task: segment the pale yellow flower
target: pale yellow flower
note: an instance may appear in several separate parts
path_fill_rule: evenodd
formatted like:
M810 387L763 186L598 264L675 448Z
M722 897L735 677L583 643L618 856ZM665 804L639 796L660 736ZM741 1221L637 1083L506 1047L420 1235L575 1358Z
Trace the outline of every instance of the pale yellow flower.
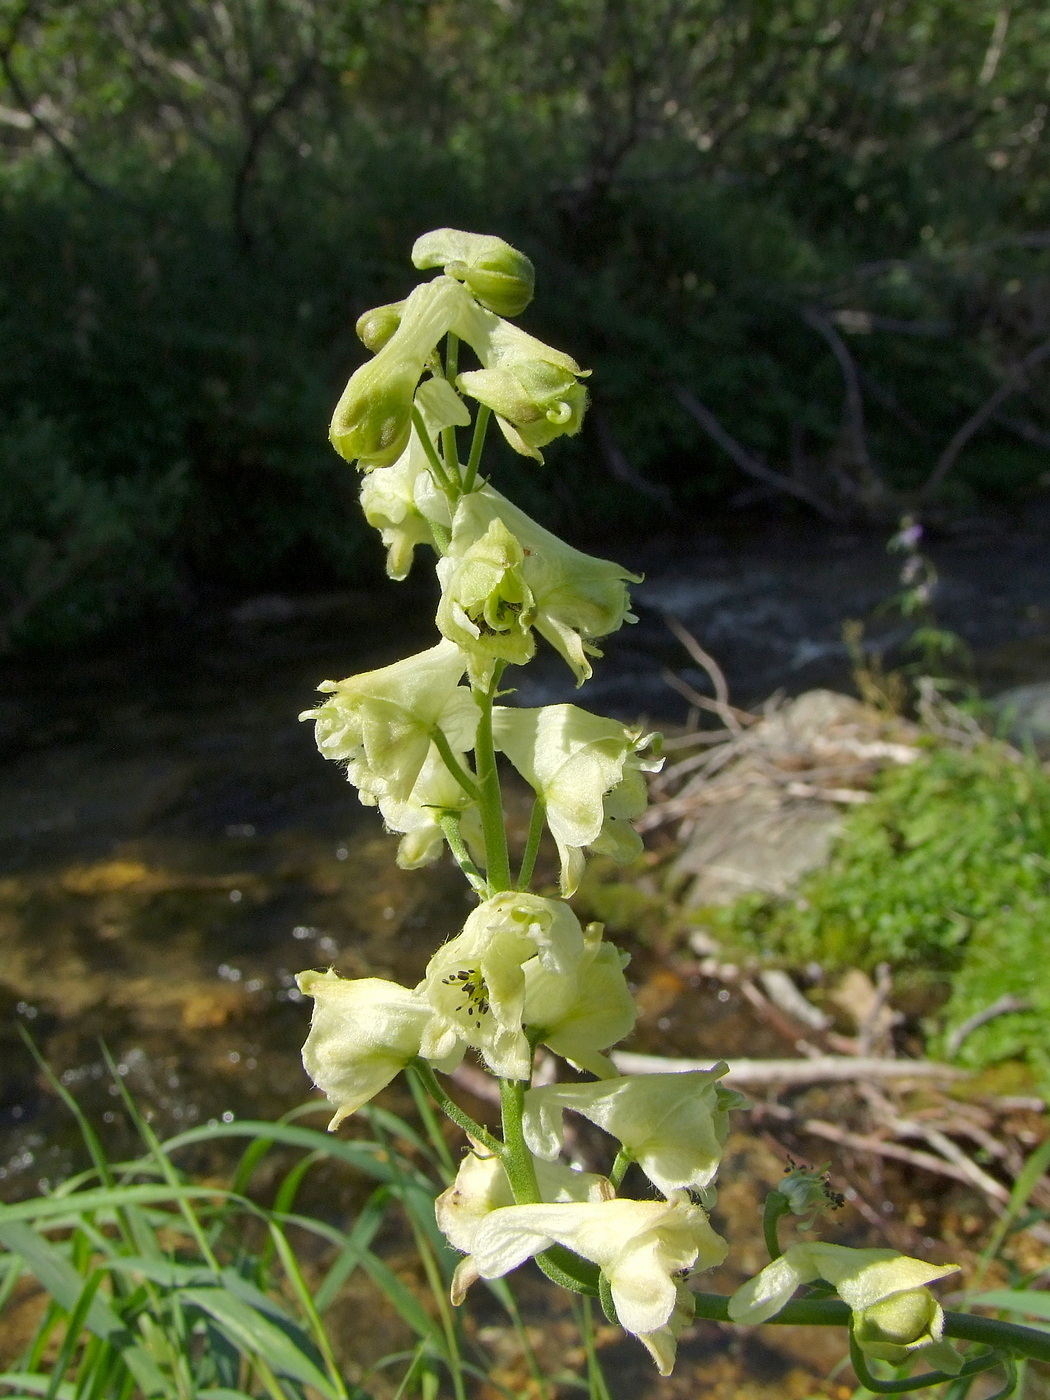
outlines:
M515 1205L512 1188L500 1159L478 1147L462 1160L454 1183L435 1200L436 1223L453 1247L468 1256L456 1268L451 1291L452 1303L459 1305L472 1282L478 1277L471 1254L478 1228L491 1211ZM541 1199L548 1202L595 1201L611 1198L615 1192L606 1177L576 1170L562 1164L535 1159L534 1164Z
M651 755L660 737L563 703L536 709L494 707L493 728L495 743L543 801L547 824L560 853L562 893L571 896L580 881L584 847L627 861L641 853L641 841L630 822L646 809L648 794L643 772L659 770L662 760Z
M535 957L524 965L525 982L524 1023L541 1043L576 1066L604 1079L616 1074L615 1066L602 1052L624 1038L633 1028L637 1015L637 1007L623 972L629 956L601 939L602 925L590 924L585 931L585 951L579 966L571 973L558 973L547 968Z
M439 727L457 753L472 747L479 716L478 708L468 688L458 685L466 670L467 658L452 642L440 641L435 647L376 671L364 673L338 682L324 681L319 688L332 696L315 709L307 710L299 718L315 720L318 747L325 757L346 763L348 779L360 789L362 801L371 806L384 797L396 802L408 802L430 751L433 731Z
M421 1052L428 1058L442 1058L462 1043L478 1049L492 1072L502 1077L526 1080L531 1077L531 1052L522 1025L526 987L525 964L534 957L555 974L572 974L584 954L583 931L566 903L527 893L505 892L488 899L468 916L462 932L440 948L430 960L424 980L417 989L435 1010Z
M925 1285L958 1271L955 1265L935 1266L890 1249L859 1249L819 1242L794 1244L739 1289L729 1300L729 1315L734 1322L759 1323L779 1313L799 1285L825 1278L853 1312L853 1334L865 1354L900 1365L915 1353L923 1352L927 1361L950 1373L957 1372L962 1361L949 1344L943 1341L943 1310Z
M378 978L342 979L330 969L326 972L308 971L298 974L296 981L301 991L315 1000L310 1031L303 1049L303 1065L315 1085L323 1091L336 1111L328 1127L332 1130L386 1086L420 1051L421 1042L433 1012L423 996L407 988ZM436 1063L446 1071L454 1067L458 1055L454 1052Z
M524 1132L532 1152L552 1160L561 1149L562 1114L566 1109L579 1113L618 1139L654 1184L666 1195L686 1188L703 1194L715 1178L729 1128L729 1108L736 1105L736 1097L717 1083L729 1068L724 1062L710 1070L619 1077L594 1083L558 1084L530 1089L525 1096Z
M598 1202L512 1206L489 1213L473 1234L472 1253L478 1276L486 1278L502 1277L527 1259L559 1243L598 1265L607 1278L620 1324L648 1344L663 1375L673 1366L676 1332L684 1322L680 1275L684 1270L713 1268L724 1260L728 1246L710 1225L705 1211L684 1197L659 1202L618 1199Z

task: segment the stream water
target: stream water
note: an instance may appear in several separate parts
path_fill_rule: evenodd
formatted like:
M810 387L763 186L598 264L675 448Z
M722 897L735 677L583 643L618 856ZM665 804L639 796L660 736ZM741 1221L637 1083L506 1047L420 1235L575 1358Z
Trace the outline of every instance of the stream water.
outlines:
M435 945L456 930L470 907L461 878L446 862L408 874L393 865L394 845L336 768L317 756L310 726L296 722L320 680L378 666L432 642L431 599L422 586L379 583L369 592L297 599L261 598L194 622L161 627L90 653L6 660L0 676L0 1197L16 1198L63 1177L76 1159L74 1128L21 1042L25 1031L93 1118L119 1142L127 1130L105 1054L162 1135L210 1119L277 1115L309 1096L298 1055L309 1017L292 978L301 967L334 965L340 973L416 980ZM595 681L578 697L558 659L549 657L519 687L520 704L574 699L622 717L682 721L685 706L659 675L667 665L706 687L662 622L663 611L679 617L718 658L740 703L849 680L840 631L843 617L867 618L870 634L895 640L877 605L894 591L896 566L879 538L774 522L749 528L598 546L648 576L636 592L640 622L610 640ZM987 689L1050 677L1050 511L1034 508L1020 523L982 526L930 546L941 573L939 616L972 644ZM640 948L634 963L644 1010L633 1045L692 1055L783 1053L742 1008L670 974Z

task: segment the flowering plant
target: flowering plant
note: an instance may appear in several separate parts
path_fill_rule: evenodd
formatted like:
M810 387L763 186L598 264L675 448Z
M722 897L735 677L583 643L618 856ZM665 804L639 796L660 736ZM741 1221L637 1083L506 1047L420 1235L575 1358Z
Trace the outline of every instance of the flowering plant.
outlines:
M298 985L315 1003L303 1063L334 1108L333 1128L406 1070L471 1139L456 1180L436 1201L437 1224L464 1258L452 1284L453 1303L479 1278L495 1279L532 1257L556 1284L600 1298L608 1316L639 1338L666 1376L682 1329L697 1315L746 1323L776 1319L849 1325L855 1369L866 1386L897 1392L1008 1363L1001 1323L997 1350L963 1360L945 1338L993 1338L944 1313L926 1285L951 1271L886 1251L801 1242L780 1251L776 1219L793 1212L814 1223L825 1191L820 1178L795 1171L766 1204L770 1264L730 1299L691 1291L694 1274L722 1263L728 1247L708 1220L730 1112L742 1102L720 1083L727 1067L638 1079L618 1075L606 1052L633 1028L635 1013L621 955L597 923L582 927L569 905L589 850L629 861L641 850L632 822L647 806L645 773L660 768L659 739L574 705L514 707L506 671L530 662L540 637L565 661L579 686L590 676L597 641L629 621L629 571L562 543L492 488L479 470L492 414L511 447L527 458L581 425L586 405L585 370L511 323L532 298L533 270L527 258L499 239L441 228L416 241L415 267L439 270L401 302L367 312L357 328L374 357L354 373L334 412L331 441L363 474L361 505L388 549L387 572L403 579L420 545L433 549L440 588L435 646L376 671L321 685L328 698L302 716L314 720L321 754L342 763L363 804L378 806L388 828L401 834L398 863L412 869L450 851L478 899L477 907L431 958L418 987L304 971ZM499 1080L503 1132L489 1133L466 1114L440 1081L469 1051ZM565 1110L587 1117L621 1144L607 1175L580 1172L563 1163ZM500 755L534 791L528 835L513 868L501 794ZM531 1087L534 1055L540 1044L594 1079ZM529 889L545 831L560 856L560 899ZM918 1354L942 1369L886 1383L870 1375L867 1358L907 1365ZM643 1200L622 1192L632 1162L652 1185ZM820 1280L825 1294L791 1303L796 1288ZM465 342L481 367L460 371L459 350ZM465 458L458 433L472 423L469 399L477 404Z

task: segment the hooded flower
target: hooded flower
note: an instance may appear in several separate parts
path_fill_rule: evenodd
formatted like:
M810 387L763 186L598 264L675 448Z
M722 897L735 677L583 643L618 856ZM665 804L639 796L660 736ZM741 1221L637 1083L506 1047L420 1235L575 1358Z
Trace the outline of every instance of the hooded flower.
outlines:
M581 428L587 404L587 390L569 370L543 360L523 360L506 367L463 372L457 379L457 387L494 411L504 437L517 452L542 461L540 448L562 435L574 436Z
M438 562L437 571L442 591L436 618L438 629L469 656L471 678L477 684L485 686L496 659L521 666L530 660L536 648L531 629L535 610L532 595L524 576L525 555L520 544L499 519L493 519L484 533L466 545L454 530L449 554Z
M714 1179L729 1129L728 1109L736 1103L736 1095L720 1086L717 1080L729 1070L724 1062L710 1070L620 1077L595 1083L557 1084L528 1090L525 1097L524 1131L530 1150L547 1159L555 1159L561 1147L561 1115L566 1108L580 1114L618 1139L658 1188L667 1196L685 1188L703 1193Z
M513 537L521 556L515 553L523 609L528 602L529 622L564 658L581 685L592 673L588 656L602 655L591 641L617 630L623 623L636 621L630 612L626 582L641 580L613 562L597 559L572 548L528 517L488 486L463 497L456 508L449 559L459 560L498 521L501 527L499 538ZM457 637L461 645L470 650L468 642ZM443 561L449 574L452 567Z
M574 972L563 974L547 970L537 957L525 964L524 1024L538 1034L538 1041L576 1066L604 1079L616 1074L615 1066L602 1052L625 1037L633 1028L638 1010L623 973L629 956L601 939L602 925L593 923L586 927L584 956Z
M473 346L483 369L460 374L456 387L495 410L500 429L511 447L521 454L542 461L540 449L559 435L574 435L581 426L586 406L586 392L579 380L590 372L581 370L572 357L536 339L510 323L475 306L456 327L458 333Z
M303 1065L314 1084L323 1091L336 1111L328 1127L331 1131L383 1088L420 1052L421 1040L433 1013L426 1000L415 992L391 982L374 978L347 980L330 971L303 971L296 979L301 992L315 999L311 1027L303 1052ZM454 1054L439 1062L440 1069L452 1069L457 1058Z
M378 804L387 829L402 835L396 861L402 869L416 869L437 859L444 851L444 835L439 820L442 815L455 814L460 817L462 835L472 853L480 854L483 848L482 830L477 806L450 772L436 747L432 744L416 782L408 798L401 801L391 797L379 797ZM465 769L465 753L458 752L453 755Z
M462 1160L455 1182L435 1200L435 1214L438 1226L453 1247L468 1256L457 1267L452 1283L451 1298L456 1305L462 1302L468 1287L478 1277L471 1255L477 1230L491 1211L515 1205L512 1188L500 1159L477 1148ZM612 1198L614 1194L611 1184L605 1177L576 1170L559 1163L535 1160L534 1165L541 1197L545 1202L598 1201Z
M471 747L479 713L469 690L458 685L466 668L466 657L455 645L444 640L431 649L381 669L336 682L324 681L318 689L330 692L332 697L315 709L304 711L300 719L315 719L318 748L325 757L346 762L348 778L360 789L362 802L373 806L381 797L403 802L409 799L430 751L433 729L441 728L453 750L462 752Z
M916 1352L923 1351L928 1361L953 1374L962 1362L951 1346L943 1341L943 1310L925 1285L957 1271L958 1266L935 1266L888 1249L856 1249L820 1242L794 1244L745 1284L729 1300L729 1315L734 1322L759 1323L779 1313L799 1285L822 1278L832 1285L853 1312L853 1335L865 1354L900 1365Z
M378 308L364 328L372 343L382 342L375 356L353 373L334 411L330 431L332 444L347 461L356 461L364 468L388 466L396 461L408 445L413 403L419 381L435 346L457 321L478 309L466 288L453 278L441 276L416 288L399 307ZM393 332L388 334L397 310L401 315Z
M405 450L394 465L377 468L365 475L360 492L361 505L367 522L378 530L387 549L386 573L394 580L403 580L411 568L416 545L433 543L432 520L449 530L451 521L447 498L434 488L430 475L428 458L414 426ZM417 390L416 401L432 440L447 426L469 424L469 412L445 379L429 379Z
M493 729L495 743L543 801L547 823L560 852L562 891L569 896L577 887L584 863L584 846L625 861L641 853L642 843L629 821L644 812L648 797L643 771L657 771L663 760L645 756L645 751L654 747L658 738L567 703L535 709L494 708Z
M444 227L423 235L415 241L412 251L412 263L419 269L441 267L445 274L465 283L482 307L501 317L519 315L532 299L535 279L533 265L526 256L498 237L471 233Z
M473 1260L480 1278L501 1277L531 1257L559 1243L595 1263L607 1277L620 1324L648 1345L663 1375L673 1366L676 1333L684 1322L680 1273L695 1267L707 1269L723 1262L728 1245L712 1228L704 1211L683 1197L661 1202L620 1199L574 1204L544 1204L513 1206L491 1212L479 1225L473 1237Z
M585 952L582 929L567 904L527 893L505 892L488 899L470 914L461 933L440 948L430 961L424 981L417 988L434 1009L434 1018L428 1028L422 1052L427 1059L445 1058L460 1043L479 1049L493 1074L526 1081L531 1073L531 1051L522 1027L526 981L524 965L533 957L555 974L572 974Z

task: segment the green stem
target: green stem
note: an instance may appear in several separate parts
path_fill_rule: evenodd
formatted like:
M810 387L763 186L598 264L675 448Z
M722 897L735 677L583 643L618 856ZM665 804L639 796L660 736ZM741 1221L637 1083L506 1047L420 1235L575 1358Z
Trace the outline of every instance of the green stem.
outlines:
M973 1314L946 1311L944 1315L944 1335L949 1338L970 1341L1022 1356L1050 1363L1050 1332ZM850 1326L851 1313L846 1304L837 1299L801 1299L788 1302L775 1316L766 1320L767 1325ZM729 1321L727 1296L698 1292L694 1297L695 1316L700 1319L716 1321Z
M518 1080L500 1079L500 1091L503 1135L506 1152L504 1164L517 1204L535 1204L541 1200L532 1156L525 1141L522 1122L526 1083Z
M502 1143L478 1123L447 1095L441 1087L431 1066L424 1060L418 1057L408 1063L428 1092L445 1114L471 1137L495 1155L505 1157L506 1149Z
M445 469L451 481L461 487L461 475L455 425L450 425L442 430L442 443ZM450 332L447 337L446 350L445 377L454 390L458 361L458 337Z
M626 1148L620 1147L609 1174L609 1179L615 1189L619 1187L628 1168L633 1160L632 1154Z
M474 490L486 435L491 415L491 409L483 403L479 408L475 424L467 466L463 478L463 493L467 494Z
M428 521L436 551L441 558L447 554L451 541L451 533L447 528L438 522Z
M458 813L447 812L439 815L438 822L452 854L474 891L483 899L488 898L489 892L487 883L482 873L473 861L463 840L460 828L460 817Z
M764 1205L762 1225L764 1238L771 1261L780 1257L783 1252L779 1241L778 1222L785 1215L790 1213L790 1204L786 1197L778 1190L772 1190L767 1195Z
M436 724L430 731L431 739L438 751L447 769L470 798L476 802L480 800L480 793L476 782L465 770L456 758L442 729Z
M855 1374L862 1385L874 1394L896 1395L949 1382L957 1378L942 1371L930 1371L919 1375L896 1380L884 1381L872 1375L861 1347L857 1342L851 1326L850 1331L850 1358ZM1002 1364L1008 1366L1008 1359L993 1353L973 1359L965 1364L960 1375L968 1377Z
M544 827L545 815L545 806L541 798L537 796L532 807L526 844L517 881L516 888L520 891L527 889L533 874Z
M449 332L447 336L446 347L445 377L454 388L458 370L458 358L459 338L455 333Z
M492 732L492 711L493 701L504 663L496 662L490 687L486 692L475 689L474 694L481 712L475 742L475 754L478 786L480 791L479 807L486 852L486 871L490 888L493 893L509 890L512 886L501 790Z
M431 470L440 489L447 494L451 494L453 490L453 484L450 479L430 437L419 409L413 405L412 412L412 422L422 445Z

